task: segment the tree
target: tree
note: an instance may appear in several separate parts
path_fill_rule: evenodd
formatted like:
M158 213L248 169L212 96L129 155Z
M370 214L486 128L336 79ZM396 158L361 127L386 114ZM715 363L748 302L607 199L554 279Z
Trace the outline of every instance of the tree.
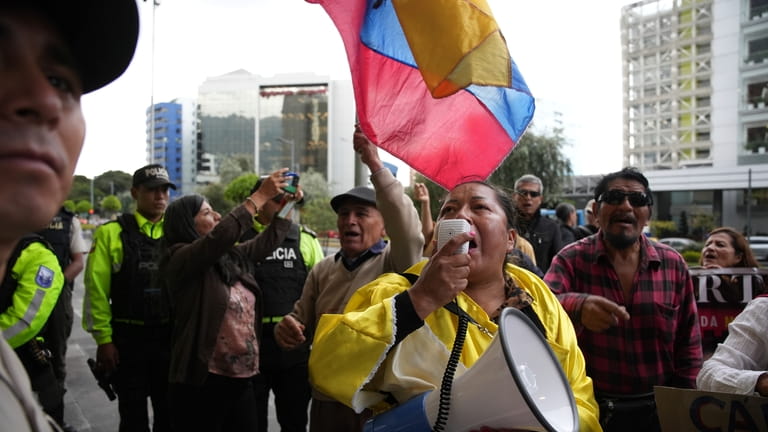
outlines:
M73 180L73 184L70 192L68 198L73 201L76 202L83 200L90 200L90 196L91 180L85 176L75 175Z
M244 173L254 173L253 156L244 154L237 154L223 158L220 163L218 169L221 184L226 185Z
M248 173L241 175L230 182L227 185L224 190L224 197L231 202L238 203L244 200L249 196L251 190L258 180L259 176L253 173Z
M650 221L649 225L652 235L657 238L662 238L674 236L677 231L677 224L673 221L658 220L654 221Z
M76 213L81 214L88 214L92 207L90 201L86 200L82 200L77 202L76 207Z
M301 222L312 229L321 233L336 229L336 215L330 205L330 195L327 181L323 175L310 167L308 170L301 174L301 185L305 195L303 205L300 209L301 218Z
M76 211L76 205L74 201L69 199L68 199L64 201L62 205L65 209L69 211L74 212Z
M205 197L213 209L224 215L233 209L236 204L225 197L225 189L220 183L213 183L208 185L207 185L200 189L200 194Z
M121 171L113 171L115 170L105 172L94 178L94 189L105 195L118 195L129 192L132 185L132 175Z
M524 174L533 174L540 178L544 185L544 200L543 207L553 208L559 202L566 179L572 175L572 170L570 162L562 152L563 146L567 144L560 128L556 129L554 135L538 135L529 130L525 134L509 156L505 159L496 171L490 176L490 182L509 189L513 188L516 180Z
M692 224L692 229L691 233L694 239L698 241L703 241L708 233L712 231L716 227L715 222L718 216L711 213L695 213L692 217L691 226Z
M118 213L122 208L122 204L118 197L114 195L108 195L103 199L101 200L100 205L101 210L106 214L111 215Z
M335 213L329 204L330 197L317 197L308 202L300 209L301 215L301 222L317 232L322 237L324 232L336 230L336 224L337 218Z

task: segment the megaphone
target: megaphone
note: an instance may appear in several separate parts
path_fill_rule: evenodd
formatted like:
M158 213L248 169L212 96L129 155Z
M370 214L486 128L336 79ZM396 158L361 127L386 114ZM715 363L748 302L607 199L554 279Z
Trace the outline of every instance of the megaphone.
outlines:
M499 322L499 330L488 348L476 362L463 374L455 379L451 392L450 410L444 431L449 432L479 431L482 427L554 432L567 431L577 431L579 427L577 407L569 384L556 357L540 332L525 314L514 308L507 308L502 311ZM370 419L365 425L365 432L408 432L431 431L436 419L440 402L439 391L430 391L419 395L396 407Z

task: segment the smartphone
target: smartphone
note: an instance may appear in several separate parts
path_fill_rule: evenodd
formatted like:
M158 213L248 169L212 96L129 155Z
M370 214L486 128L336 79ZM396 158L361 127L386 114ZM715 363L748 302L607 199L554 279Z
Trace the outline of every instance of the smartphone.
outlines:
M300 177L298 173L292 172L288 172L284 175L287 177L291 177L290 182L289 180L289 185L282 189L286 192L289 193L294 194L297 192L297 188L299 184Z
M438 222L436 227L437 237L437 250L439 250L452 238L456 235L463 232L470 232L470 224L464 219L446 219ZM458 248L454 252L454 254L468 254L469 242L465 242Z

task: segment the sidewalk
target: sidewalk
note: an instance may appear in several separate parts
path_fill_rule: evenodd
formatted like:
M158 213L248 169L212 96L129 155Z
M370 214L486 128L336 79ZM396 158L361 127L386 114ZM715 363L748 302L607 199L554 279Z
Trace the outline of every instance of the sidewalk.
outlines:
M91 336L83 330L82 325L83 278L81 274L76 281L73 296L73 305L75 313L74 323L67 351L67 373L66 384L68 390L64 397L65 409L65 421L72 426L79 432L118 432L119 418L117 400L110 402L106 395L98 386L86 363L89 357L96 358L96 346ZM274 405L271 400L268 416L268 427L270 432L276 432L280 430L274 411Z

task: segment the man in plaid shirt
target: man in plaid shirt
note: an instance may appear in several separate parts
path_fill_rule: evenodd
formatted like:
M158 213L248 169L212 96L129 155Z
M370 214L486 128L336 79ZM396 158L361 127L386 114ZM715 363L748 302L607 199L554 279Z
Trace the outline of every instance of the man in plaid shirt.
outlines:
M601 423L606 431L660 431L653 396L653 385L695 388L695 380L702 363L701 336L692 282L685 262L677 252L667 246L649 241L641 231L650 218L653 201L646 176L632 167L604 176L595 189L593 211L599 221L600 231L562 249L553 260L545 279L573 321L586 362L587 374L593 379L596 397L600 405Z

